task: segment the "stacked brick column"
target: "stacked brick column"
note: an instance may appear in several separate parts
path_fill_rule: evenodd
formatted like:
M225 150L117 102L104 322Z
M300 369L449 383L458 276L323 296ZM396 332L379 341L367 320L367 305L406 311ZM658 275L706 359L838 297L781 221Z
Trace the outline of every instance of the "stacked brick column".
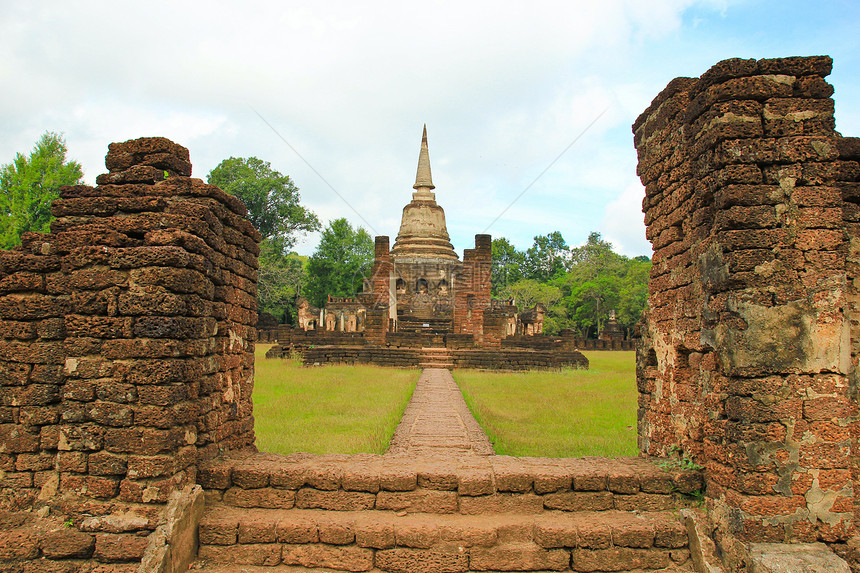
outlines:
M364 335L365 339L374 344L384 344L386 334L389 330L391 281L393 270L389 249L389 236L377 236L375 240L374 253L374 263L371 275L371 296L360 295L359 299L367 309Z
M722 531L750 541L843 541L853 533L856 475L852 475L856 458L856 356L857 299L858 189L857 140L842 137L834 130L832 88L824 79L832 69L830 57L726 61L717 64L699 79L674 79L634 124L640 176L647 189L643 209L654 252L649 301L637 363L640 450L647 454L688 456L706 467L708 504Z
M146 539L137 533L155 528L157 516L170 493L196 481L197 464L223 450L253 445L252 389L256 312L256 273L259 235L243 217L246 209L238 199L191 177L188 150L163 138L147 138L111 145L105 162L111 173L99 176L98 187L66 187L51 209L56 217L50 235L26 234L21 250L0 252L0 365L3 402L0 411L0 463L3 469L2 492L22 505L51 500L86 532L110 531L96 538L95 557L110 561L138 560ZM123 517L97 521L105 513ZM112 555L110 547L128 549Z
M491 295L490 285L492 260L491 241L491 235L479 234L475 236L475 249L464 249L463 269L456 278L457 284L455 289L454 312L454 334L473 334L477 343L482 344L483 324L483 312L490 307Z

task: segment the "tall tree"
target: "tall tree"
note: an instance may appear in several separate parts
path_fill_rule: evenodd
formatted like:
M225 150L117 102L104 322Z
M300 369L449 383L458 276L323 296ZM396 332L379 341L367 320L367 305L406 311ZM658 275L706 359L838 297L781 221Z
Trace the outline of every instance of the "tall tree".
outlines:
M647 257L631 259L613 252L611 243L603 239L599 233L592 232L584 245L571 249L572 262L570 272L554 281L562 290L568 315L573 325L584 336L594 336L602 330L611 310L616 310L619 324L629 331L638 321L647 299L648 279L651 263Z
M534 237L534 244L526 251L524 263L525 267L524 276L540 282L546 282L564 273L568 268L570 260L570 252L561 232L555 231L546 235Z
M361 227L353 228L344 217L333 221L323 230L320 242L316 250L308 260L306 282L302 293L315 306L323 306L329 294L333 296L351 296L361 291L364 278L368 275L373 260L374 246L373 238Z
M523 278L523 270L525 259L525 254L517 249L505 237L500 237L492 240L492 259L491 278L492 294L497 295L506 287L515 283Z
M549 334L555 334L566 325L565 318L565 309L562 303L562 291L554 285L540 283L533 279L523 279L515 283L506 286L501 292L502 296L513 299L521 312L533 307L538 303L543 304L547 312L544 321L544 333Z
M79 162L66 160L67 146L61 135L53 132L45 132L38 141L28 157L18 153L12 163L0 166L0 248L9 249L21 243L21 234L28 231L47 232L52 218L50 208L52 201L59 197L59 190L62 186L82 183L83 175Z
M292 323L296 313L295 300L305 276L305 265L308 258L292 253L285 256L279 253L275 252L270 241L262 241L259 260L258 283L258 310L276 316L282 324L286 322Z
M295 243L300 233L318 230L320 225L316 215L300 204L299 191L290 178L271 168L270 164L255 157L245 158L229 158L224 160L208 174L208 182L243 200L248 210L248 218L266 240L270 241L274 251L285 255Z

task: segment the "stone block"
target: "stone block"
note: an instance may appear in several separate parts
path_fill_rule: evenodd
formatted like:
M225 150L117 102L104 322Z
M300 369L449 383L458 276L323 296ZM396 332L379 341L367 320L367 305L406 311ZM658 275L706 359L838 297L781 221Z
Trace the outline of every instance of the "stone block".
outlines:
M41 542L41 537L35 530L24 527L0 528L0 560L5 561L28 561L36 559L39 554L39 550Z
M542 495L543 505L546 509L568 511L602 511L613 509L613 494L609 492L560 492Z
M45 557L49 559L65 559L72 558L85 559L92 556L95 546L95 537L91 534L80 531L74 528L64 528L46 533L42 545L42 551Z
M225 492L223 500L227 504L239 507L252 507L269 508L290 509L296 505L296 492L292 490L285 490L273 488L261 488L249 490L245 490L237 487L232 487Z
M535 543L544 548L550 549L555 548L571 548L579 546L577 526L573 523L551 520L544 520L535 522L534 537Z
M543 511L546 496L539 496L532 493L522 494L498 493L489 495L470 497L466 496L460 497L460 513L468 515L499 513L536 514Z
M277 522L267 516L251 515L246 514L239 523L237 531L238 535L238 544L274 543L277 541Z
M573 549L571 557L571 563L573 571L622 571L644 569L649 570L666 568L672 563L669 550L659 549L639 549L623 547L619 548L597 549Z
M317 522L309 517L298 516L293 513L283 516L276 526L277 542L295 544L318 543L319 539Z
M655 494L640 493L631 495L614 495L614 508L621 511L664 511L674 509L676 503L672 496Z
M202 518L199 527L199 537L201 545L233 545L237 543L238 527L238 516L224 512L220 513L209 513Z
M474 548L470 551L469 566L471 570L480 571L529 571L549 570L560 571L568 568L570 561L570 553L562 549L544 549L531 543L509 543L490 548Z
M388 549L395 546L395 531L394 524L380 520L370 518L364 519L358 518L354 524L355 542L358 546L376 549Z
M455 491L422 490L410 491L380 491L376 497L376 509L381 510L442 514L458 512L458 497Z
M374 562L374 555L373 550L354 546L345 547L325 545L283 545L283 563L287 565L300 566L310 568L327 568L345 571L367 571L373 568Z
M105 563L124 562L139 562L141 559L149 541L147 536L142 536L123 534L99 533L95 535L95 545L93 557L98 560Z
M469 570L469 557L464 553L453 550L425 550L410 548L396 548L377 551L376 556L376 566L382 570L401 573L435 573L439 572L460 573Z
M281 562L282 546L277 544L248 544L244 545L201 545L198 552L198 559L204 561L215 563L227 563L237 565L248 565L272 567L279 565Z
M325 491L308 488L302 488L297 493L295 499L296 507L303 509L322 509L336 511L356 511L366 509L373 509L376 502L376 496L370 493L362 492L353 492L341 490Z

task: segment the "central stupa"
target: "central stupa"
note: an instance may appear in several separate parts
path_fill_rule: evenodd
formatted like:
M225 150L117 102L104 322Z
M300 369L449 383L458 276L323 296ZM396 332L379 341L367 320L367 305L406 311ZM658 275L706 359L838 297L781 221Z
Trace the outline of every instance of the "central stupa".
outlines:
M415 184L412 199L403 209L400 229L390 253L395 262L410 259L443 259L458 260L446 228L445 214L443 208L436 203L430 166L426 124L423 132Z

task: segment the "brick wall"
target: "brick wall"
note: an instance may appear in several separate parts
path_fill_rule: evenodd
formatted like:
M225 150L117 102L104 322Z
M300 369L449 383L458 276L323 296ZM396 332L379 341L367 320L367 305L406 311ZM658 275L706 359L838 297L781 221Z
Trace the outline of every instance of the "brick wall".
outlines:
M0 410L0 489L7 506L31 506L53 500L57 510L71 516L76 526L96 538L82 556L111 561L138 560L146 541L139 534L155 528L160 510L171 492L196 482L196 465L223 450L254 445L252 402L256 309L256 275L259 234L243 217L246 211L239 200L191 176L188 150L163 138L146 138L110 145L106 163L110 173L97 177L98 186L65 187L51 208L56 218L49 234L27 233L19 250L0 252L0 382L3 386ZM96 519L105 514L119 515L121 524Z
M473 368L489 370L520 370L575 368L588 369L588 359L581 353L575 350L563 351L542 351L519 349L506 349L500 350L477 348L460 348L449 350L447 357L456 368ZM339 346L330 345L307 348L302 351L303 363L308 366L331 364L371 364L407 368L418 368L423 359L422 349L411 347Z
M454 334L473 334L478 345L483 342L483 316L484 310L490 307L491 302L490 285L492 257L490 235L478 234L475 238L475 249L464 249L462 272L456 277L454 308Z
M364 335L368 342L375 344L383 344L390 325L390 315L389 310L390 300L391 278L393 270L389 249L389 236L376 236L375 241L374 263L371 275L371 293L367 295L359 295L359 300L366 308L365 326Z
M648 237L654 249L648 308L637 358L640 451L655 455L688 455L706 468L708 504L722 531L750 541L841 541L851 536L855 519L857 406L856 402L857 298L855 284L858 238L858 140L841 137L834 129L832 87L823 79L832 70L829 56L762 60L728 60L718 63L699 78L675 78L634 124L639 174L647 190L643 206Z

